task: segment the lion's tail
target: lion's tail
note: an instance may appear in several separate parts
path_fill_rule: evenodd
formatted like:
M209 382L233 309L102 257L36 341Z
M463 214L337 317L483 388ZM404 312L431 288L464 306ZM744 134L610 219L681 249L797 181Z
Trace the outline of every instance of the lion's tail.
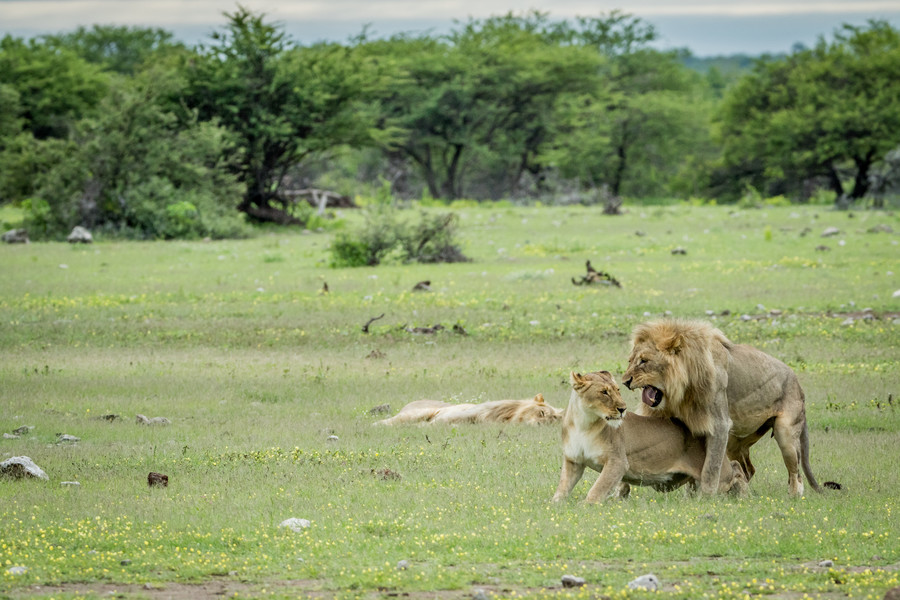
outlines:
M814 490L820 494L824 491L817 481L812 471L809 461L809 440L808 427L804 418L803 428L801 434L801 465L805 475L809 483Z

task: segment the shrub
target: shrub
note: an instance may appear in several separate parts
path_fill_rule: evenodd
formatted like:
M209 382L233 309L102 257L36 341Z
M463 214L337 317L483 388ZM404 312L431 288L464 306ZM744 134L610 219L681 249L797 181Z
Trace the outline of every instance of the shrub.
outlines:
M452 213L429 216L423 212L417 222L409 223L401 219L400 211L390 203L376 202L365 209L365 223L359 230L339 233L330 247L332 267L373 266L384 263L406 263L413 262L428 263L468 261L455 242L456 215Z

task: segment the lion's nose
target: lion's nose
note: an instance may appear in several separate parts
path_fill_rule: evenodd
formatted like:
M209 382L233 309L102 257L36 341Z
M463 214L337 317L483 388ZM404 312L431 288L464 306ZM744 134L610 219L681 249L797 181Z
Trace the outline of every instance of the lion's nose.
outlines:
M619 412L620 416L625 414L626 408L624 407L618 407L617 409Z
M623 380L623 384L630 390L633 388L631 388L632 378L628 378L627 380Z

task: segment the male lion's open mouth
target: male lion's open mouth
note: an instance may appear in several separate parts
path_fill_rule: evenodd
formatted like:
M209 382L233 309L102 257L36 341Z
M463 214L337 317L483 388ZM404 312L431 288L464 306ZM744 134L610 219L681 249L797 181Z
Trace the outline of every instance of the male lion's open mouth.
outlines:
M659 405L663 399L664 395L663 391L653 386L647 386L643 388L642 395L642 402L651 407L655 407Z

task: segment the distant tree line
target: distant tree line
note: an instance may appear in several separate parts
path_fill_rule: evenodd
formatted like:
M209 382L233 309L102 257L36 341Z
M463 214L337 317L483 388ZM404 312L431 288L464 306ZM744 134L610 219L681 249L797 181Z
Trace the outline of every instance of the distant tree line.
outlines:
M263 15L238 6L208 43L190 49L160 29L97 26L28 40L8 36L0 40L0 202L24 207L31 235L52 237L80 225L135 238L230 237L246 234L247 221L307 224L315 211L284 191L304 187L326 187L350 196L388 186L397 198L540 199L545 202L594 201L599 197L712 199L729 203L751 194L762 198L781 195L797 203L823 197L847 206L871 197L876 206L897 189L900 159L900 33L884 21L872 21L865 27L844 26L831 40L778 57L761 57L739 71L691 68L697 61L685 51L654 50L655 29L624 12L557 22L538 12L465 21L447 35L420 34L370 40L365 30L347 43L299 44Z

